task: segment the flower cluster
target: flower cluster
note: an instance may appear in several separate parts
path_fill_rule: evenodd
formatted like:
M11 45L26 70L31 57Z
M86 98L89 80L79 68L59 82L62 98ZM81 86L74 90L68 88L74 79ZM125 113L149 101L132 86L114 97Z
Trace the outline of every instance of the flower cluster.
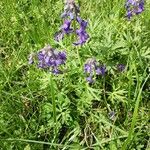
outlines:
M127 15L126 16L130 19L133 15L137 14L135 15L142 13L140 12L144 11L144 0L127 0L126 4L125 5L127 11Z
M66 54L63 50L63 52L60 52L53 48L49 45L47 45L36 54L30 54L29 59L29 63L32 64L34 63L34 57L36 56L38 63L38 67L41 68L46 69L50 69L50 71L54 74L60 74L61 72L59 68L60 65L65 64L67 57L66 59Z
M71 27L71 21L69 20L65 20L63 25L61 27L59 31L57 32L56 33L54 37L54 39L58 42L63 39L65 34L69 34L73 32L74 32L72 28Z
M100 65L99 62L94 59L88 59L85 65L84 66L84 72L89 75L88 76L86 79L89 83L93 83L95 81L93 79L94 75L100 75L104 76L106 72L106 67L104 65Z
M62 18L68 17L72 20L78 15L80 11L79 6L76 5L74 1L75 0L66 0L65 3L64 11L61 15Z
M54 38L57 42L61 41L64 37L65 33L67 35L71 33L73 33L77 35L78 41L73 43L75 45L82 45L88 40L89 36L87 32L86 33L86 28L88 24L87 21L84 20L80 18L79 13L80 12L79 7L75 4L74 0L67 0L65 4L64 11L61 16L64 20L64 22L62 26L60 27L59 31L55 34ZM72 24L76 24L76 22L80 25L79 29L74 28L74 30L71 26Z
M77 21L80 25L80 28L76 30L76 33L78 37L78 41L73 44L78 45L82 45L83 44L88 40L89 36L86 31L87 23L88 25L87 21L83 20L79 17L77 17Z

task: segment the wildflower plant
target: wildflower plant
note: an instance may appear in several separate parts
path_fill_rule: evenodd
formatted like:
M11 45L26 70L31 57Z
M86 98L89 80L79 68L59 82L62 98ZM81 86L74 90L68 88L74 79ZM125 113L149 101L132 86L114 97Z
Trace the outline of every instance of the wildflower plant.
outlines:
M37 67L42 69L47 70L53 74L56 75L63 73L63 72L64 71L60 70L60 66L65 64L67 58L66 53L65 51L59 51L53 48L49 45L46 45L45 47L41 49L36 53L31 53L29 57L29 64L33 64L36 63ZM54 91L53 75L52 77L51 75L50 80L50 87L52 99L53 111L53 115L54 123L56 124L57 119L56 118L56 105ZM56 133L56 128L54 128L54 132Z
M143 12L144 10L144 0L127 0L126 5L125 3L125 7L127 11L127 12L126 16L130 19L132 16L137 15Z
M97 75L105 76L106 71L106 67L104 65L100 65L99 62L92 58L93 59L88 59L85 64L84 67L84 72L89 76L86 78L87 82L92 83L94 82L94 76Z
M89 36L87 32L86 31L86 30L88 23L87 21L82 19L80 16L80 10L79 6L77 6L74 0L66 0L65 4L64 11L61 15L61 16L64 21L63 25L60 28L58 32L56 32L54 37L55 41L59 42L60 41L64 38L65 35L73 34L77 37L77 41L72 43L76 46L79 45L83 45L89 38ZM77 24L79 27L80 28L76 28Z
M109 149L113 147L112 149L128 149L146 149L148 146L148 111L147 107L149 98L149 60L150 56L149 49L149 35L150 5L145 6L147 12L143 14L142 18L129 23L125 20L121 18L123 10L118 6L122 5L122 1L113 0L113 4L106 1L80 1L84 9L82 10L74 0L66 0L63 13L61 14L62 24L56 34L53 28L56 24L51 23L57 21L56 11L61 9L61 1L43 1L29 2L18 0L18 2L10 0L9 5L5 1L1 1L1 26L2 48L0 54L1 62L0 77L1 109L0 113L1 131L1 138L3 141L0 145L1 149L9 149L14 146L17 149L48 149ZM145 1L139 0L126 0L126 6L127 12L126 17L130 18L141 13L144 9ZM29 68L25 57L28 52L24 48L29 49L47 41L51 41L54 37L50 37L55 33L55 39L57 46L72 48L61 51L51 45L47 45L43 48L29 55L29 62L33 67ZM93 37L91 42L86 46L79 46L85 44L89 40L88 25L88 21L82 18L82 12L89 15L90 33ZM60 44L58 42L66 38L65 42ZM70 68L63 72L66 65ZM40 71L35 72L35 67ZM77 60L76 54L80 58ZM140 129L137 134L136 129ZM15 9L11 9L13 5ZM50 29L49 24L52 24Z
M53 48L49 45L48 45L46 46L40 50L35 54L36 53L31 53L29 57L29 64L31 64L35 63L34 59L38 60L37 61L37 67L40 68L47 70L48 70L54 74L59 74L63 72L59 69L60 66L65 64L67 58L66 56L66 52L64 51L60 52Z

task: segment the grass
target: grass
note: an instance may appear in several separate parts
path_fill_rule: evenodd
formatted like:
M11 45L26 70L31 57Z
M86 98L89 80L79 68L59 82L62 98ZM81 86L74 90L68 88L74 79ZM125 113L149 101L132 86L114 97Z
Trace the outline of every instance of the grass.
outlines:
M146 0L145 10L142 14L133 17L130 21L125 18L124 0L113 0L109 3L104 0L101 1L87 0L80 1L81 8L81 16L89 21L88 32L91 40L82 47L76 48L71 44L70 37L65 38L63 42L55 43L53 36L62 23L60 16L63 9L63 5L62 1L42 0L36 0L30 1L26 0L10 1L2 0L0 3L0 26L1 30L0 35L0 96L0 149L9 150L13 149L38 150L60 149L65 150L87 150L91 149L96 150L102 149L118 150L116 149L129 150L147 150L150 148L149 139L149 113L150 79L149 75L150 71L150 28L149 24L150 20L150 2ZM61 50L65 49L67 52L67 62L64 68L66 70L64 74L52 77L50 73L39 70L36 66L28 65L28 56L32 51L36 52L48 43ZM83 71L83 66L87 58L94 57L107 66L107 74L103 77L98 77L93 85L88 84L85 79L85 75ZM124 72L118 72L116 69L117 64L125 64L126 68ZM115 116L111 118L108 113L115 111Z

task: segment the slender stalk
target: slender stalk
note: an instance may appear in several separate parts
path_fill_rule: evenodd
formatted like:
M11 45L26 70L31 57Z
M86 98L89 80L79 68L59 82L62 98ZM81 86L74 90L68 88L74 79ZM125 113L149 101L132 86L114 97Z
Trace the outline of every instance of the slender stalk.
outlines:
M81 2L83 1L79 0L78 1L79 6L81 6Z
M103 78L103 93L104 91L103 95L105 103L106 106L109 112L112 110L110 109L108 104L107 103L106 95L105 84L106 80L105 82L105 75Z
M53 75L51 75L50 80L50 86L52 99L53 111L53 117L55 125L56 125L56 105L54 92L54 88L53 79Z
M79 52L79 48L77 46L76 49L78 60L81 66L81 61Z

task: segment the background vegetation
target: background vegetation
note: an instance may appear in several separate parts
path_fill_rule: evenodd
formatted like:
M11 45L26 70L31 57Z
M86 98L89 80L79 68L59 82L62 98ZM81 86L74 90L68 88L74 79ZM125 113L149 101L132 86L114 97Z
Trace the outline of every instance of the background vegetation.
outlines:
M54 42L53 36L62 23L60 16L63 9L63 2L59 0L51 1L53 0L2 0L0 3L0 46L1 44L0 53L0 149L5 150L23 150L49 150L57 149L70 150L80 150L91 149L95 150L104 149L116 150L120 149L137 150L144 150L149 148L149 126L148 122L149 118L150 80L149 76L150 70L150 1L146 0L145 11L141 14L134 17L129 21L125 16L124 0L113 0L109 1L103 0L84 0L80 1L81 16L89 21L88 32L90 36L90 41L82 47L78 48L79 55L76 49L70 42L69 37L59 44ZM37 51L49 43L59 49L65 49L67 53L66 73L54 77L54 90L57 112L57 124L55 125L53 121L52 98L50 84L50 73L38 69L34 66L28 65L28 55L33 51ZM87 85L83 70L83 66L87 58L94 57L107 66L107 73L104 78L99 77L93 85ZM122 72L118 72L116 68L117 64L122 64L126 65L126 69Z

